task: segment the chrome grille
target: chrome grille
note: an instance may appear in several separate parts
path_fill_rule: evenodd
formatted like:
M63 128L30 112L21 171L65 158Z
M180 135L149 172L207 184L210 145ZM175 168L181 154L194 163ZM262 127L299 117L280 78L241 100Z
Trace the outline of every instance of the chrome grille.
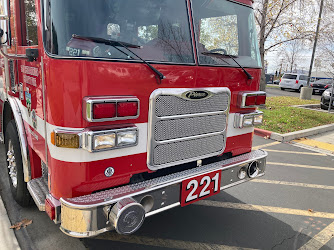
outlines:
M155 109L157 117L180 115L189 114L204 113L220 111L225 111L228 107L229 101L229 97L227 93L218 93L211 97L200 101L189 101L177 96L167 95L161 95L157 97L156 101L156 105Z
M155 132L154 137L156 141L161 141L179 138L182 137L187 137L205 134L219 132L224 130L226 126L226 115L224 114L215 115L194 117L176 119L162 120L158 121L155 125Z
M221 154L224 151L226 142L226 128L228 112L230 100L230 92L228 88L185 89L177 89L158 89L153 92L150 99L149 123L148 136L148 165L151 170L154 170L197 160ZM191 100L185 97L187 92L196 90L208 92L208 96L202 99Z
M175 162L187 159L195 159L193 158L204 156L208 154L215 153L219 154L223 150L225 143L225 136L220 134L214 136L206 137L198 139L194 139L176 142L159 145L154 149L154 162L156 165L160 165L164 164L169 163L172 158Z

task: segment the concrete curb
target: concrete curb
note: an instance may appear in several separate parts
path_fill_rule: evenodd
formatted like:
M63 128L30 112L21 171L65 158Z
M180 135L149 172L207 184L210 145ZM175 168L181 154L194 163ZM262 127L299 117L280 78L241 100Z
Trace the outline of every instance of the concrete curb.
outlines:
M309 136L318 134L334 130L334 122L333 124L325 125L312 128L294 132L283 134L281 134L269 131L256 128L255 129L254 134L260 136L265 137L267 136L268 138L282 142L287 142L296 139Z
M2 201L1 196L0 198L0 249L9 249L18 250L22 249L20 248L14 232L13 229L10 229L11 224L10 223L7 212Z

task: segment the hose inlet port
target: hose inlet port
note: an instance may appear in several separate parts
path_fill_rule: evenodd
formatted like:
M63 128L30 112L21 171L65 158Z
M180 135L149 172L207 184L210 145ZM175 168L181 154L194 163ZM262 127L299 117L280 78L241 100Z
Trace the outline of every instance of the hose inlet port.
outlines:
M126 235L131 234L138 230L142 225L144 221L145 217L145 208L140 204L131 198L126 198L120 201L119 201L111 208L109 212L106 208L103 212L108 213L108 219L118 233Z
M255 161L251 163L250 163L248 167L248 175L250 178L254 178L259 174L259 170L258 163L259 162Z

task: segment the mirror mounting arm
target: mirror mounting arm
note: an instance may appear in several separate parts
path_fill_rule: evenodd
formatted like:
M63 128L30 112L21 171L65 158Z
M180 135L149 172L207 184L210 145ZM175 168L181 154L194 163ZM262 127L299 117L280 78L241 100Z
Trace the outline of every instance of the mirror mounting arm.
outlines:
M27 60L27 62L29 58L25 55L12 54L8 54L3 51L2 47L0 47L0 53L2 56L8 58L6 59L19 60Z

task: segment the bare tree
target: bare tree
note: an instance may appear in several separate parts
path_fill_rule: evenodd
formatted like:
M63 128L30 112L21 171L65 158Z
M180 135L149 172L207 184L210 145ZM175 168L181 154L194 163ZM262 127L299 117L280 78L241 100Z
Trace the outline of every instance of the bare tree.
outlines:
M259 33L260 47L260 51L262 63L264 66L264 58L266 53L271 50L284 43L296 40L301 40L311 38L314 34L314 27L311 16L306 14L305 12L311 12L313 0L255 0L255 14L257 23L260 29ZM262 72L260 89L265 91L265 76L264 71Z
M291 73L292 72L294 67L296 68L296 65L300 62L301 56L302 51L303 53L304 48L304 44L302 40L295 40L287 42L280 48L279 53L287 64L289 65L289 69Z

